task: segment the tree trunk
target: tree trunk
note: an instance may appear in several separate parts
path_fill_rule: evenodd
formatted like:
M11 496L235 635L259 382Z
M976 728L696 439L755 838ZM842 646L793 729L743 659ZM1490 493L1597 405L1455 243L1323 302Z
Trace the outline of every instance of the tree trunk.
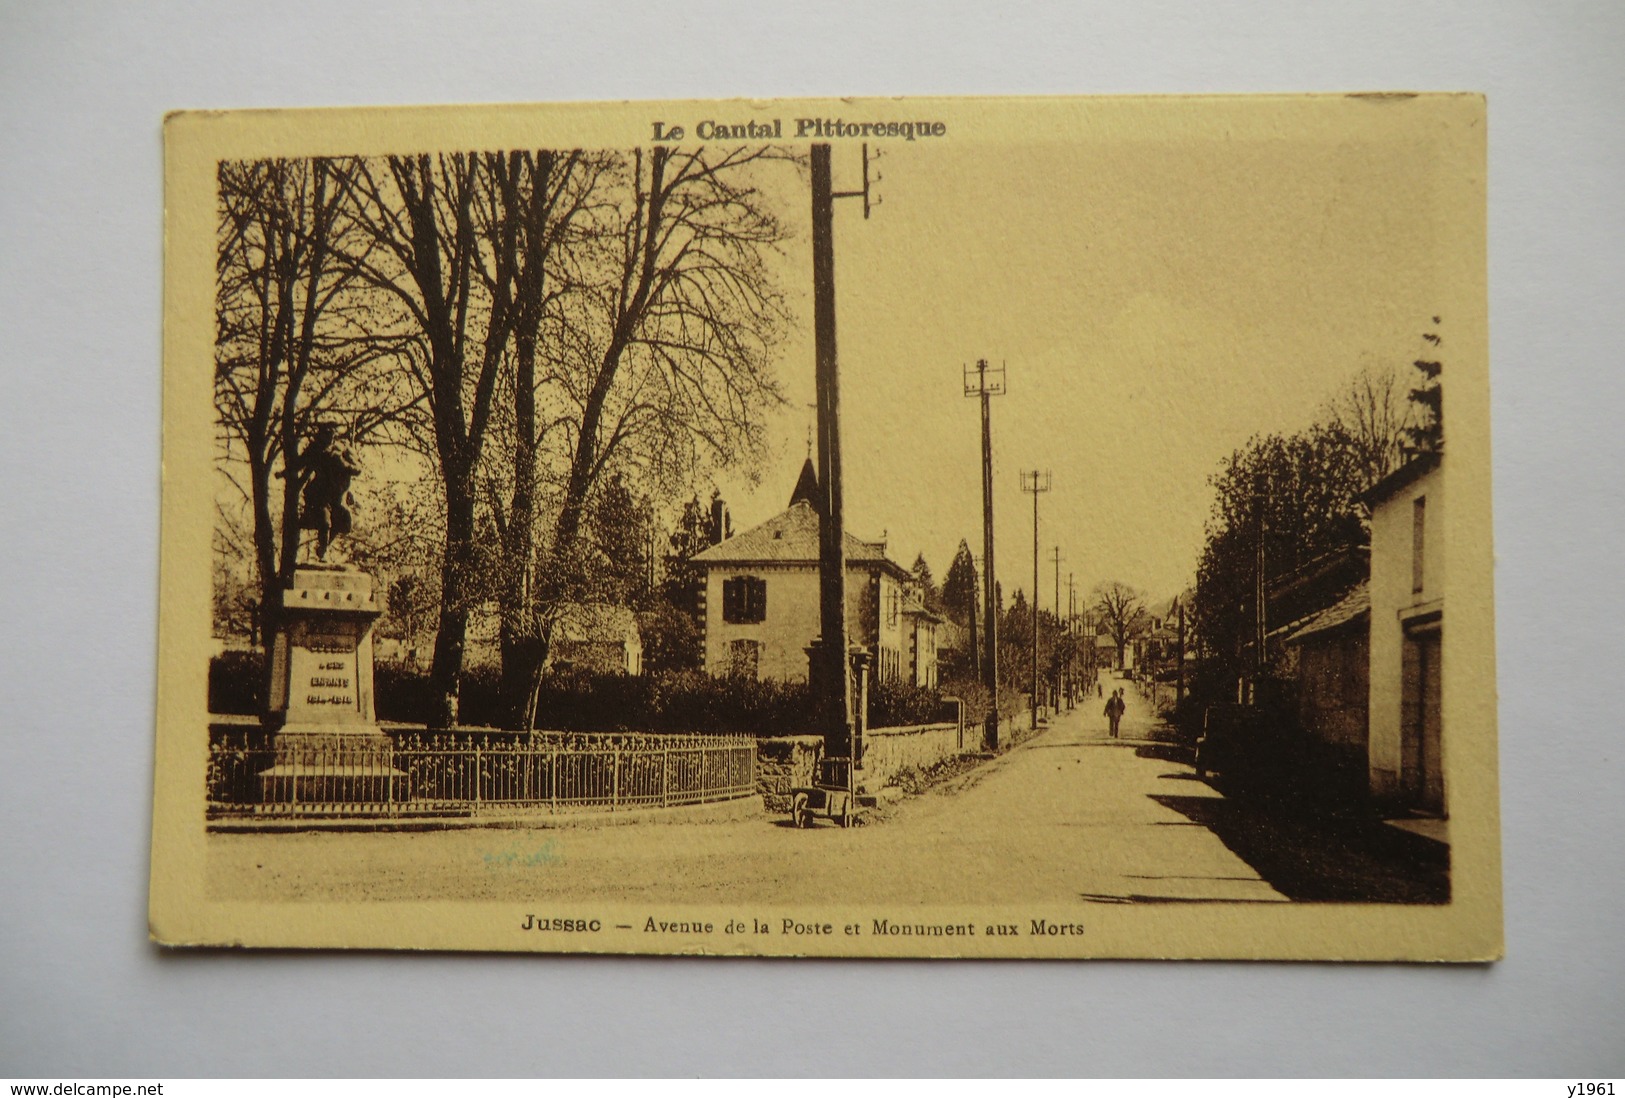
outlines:
M430 730L447 730L455 726L459 719L461 670L463 662L468 616L467 609L457 609L449 601L442 605L438 620L436 639L430 674L431 709L426 722ZM452 569L448 567L443 570L443 580L450 580Z
M461 471L456 475L447 477L447 539L445 556L442 563L442 601L430 674L431 708L426 724L433 730L448 730L458 722L460 714L460 691L471 599L470 583L473 561L474 495L472 477L468 471Z
M548 655L548 647L543 638L504 627L501 642L501 663L500 693L505 714L504 723L512 731L530 731L534 721L532 698Z
M505 724L516 730L526 730L532 681L539 674L546 657L545 645L538 653L534 609L531 603L535 530L536 420L534 381L535 357L535 332L517 332L514 396L516 442L513 495L504 539L501 599L501 664L500 695L505 713Z
M274 620L280 605L280 583L276 559L275 538L269 504L270 491L268 467L256 457L251 459L251 479L254 519L254 544L260 592L260 605L258 617L259 640L266 653L268 668L271 651Z

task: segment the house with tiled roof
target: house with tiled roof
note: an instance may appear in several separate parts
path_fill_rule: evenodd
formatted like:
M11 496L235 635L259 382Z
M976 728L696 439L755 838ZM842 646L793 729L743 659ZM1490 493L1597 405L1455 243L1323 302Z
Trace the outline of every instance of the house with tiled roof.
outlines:
M700 585L699 612L704 626L704 668L712 675L805 681L808 671L807 648L820 632L819 533L821 489L810 458L804 465L786 511L694 555L689 562L704 573ZM936 629L942 620L923 605L912 573L887 555L885 541L865 541L847 533L845 538L848 641L870 649L876 677L931 687L937 682Z

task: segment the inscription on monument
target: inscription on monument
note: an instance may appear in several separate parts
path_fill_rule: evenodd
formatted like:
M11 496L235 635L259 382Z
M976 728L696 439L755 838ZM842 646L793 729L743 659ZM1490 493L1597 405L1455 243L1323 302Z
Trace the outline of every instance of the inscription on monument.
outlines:
M304 706L328 711L354 708L356 701L358 638L355 633L327 622L308 623L296 642L293 682L305 684L306 692L302 697Z

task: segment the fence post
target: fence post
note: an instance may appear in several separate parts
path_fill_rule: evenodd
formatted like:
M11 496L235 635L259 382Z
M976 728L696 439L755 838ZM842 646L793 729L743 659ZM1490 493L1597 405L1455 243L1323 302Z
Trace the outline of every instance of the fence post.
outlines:
M476 742L474 754L475 764L473 778L473 814L478 815L480 810L481 798L482 754L481 746Z
M661 754L662 762L661 803L663 808L669 806L670 764L670 746L663 741Z
M550 812L557 814L557 797L558 773L560 762L559 744L553 743L549 745L549 796Z
M612 784L611 811L616 810L619 806L620 776L620 754L619 750L612 750Z

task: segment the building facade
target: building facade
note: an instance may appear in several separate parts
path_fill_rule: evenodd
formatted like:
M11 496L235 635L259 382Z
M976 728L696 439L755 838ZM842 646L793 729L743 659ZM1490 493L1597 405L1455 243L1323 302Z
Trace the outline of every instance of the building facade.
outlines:
M1369 677L1369 760L1372 793L1404 810L1434 816L1447 816L1441 678L1445 577L1443 536L1446 499L1442 453L1418 455L1362 496L1371 509Z
M802 681L808 677L807 647L821 634L820 603L818 484L810 462L804 467L788 508L765 522L692 556L691 565L703 570L698 611L704 626L704 669L712 675ZM847 534L845 547L847 562L846 592L848 640L871 650L875 677L933 687L937 677L936 629L941 619L921 604L912 574L886 555L884 542L866 542Z

